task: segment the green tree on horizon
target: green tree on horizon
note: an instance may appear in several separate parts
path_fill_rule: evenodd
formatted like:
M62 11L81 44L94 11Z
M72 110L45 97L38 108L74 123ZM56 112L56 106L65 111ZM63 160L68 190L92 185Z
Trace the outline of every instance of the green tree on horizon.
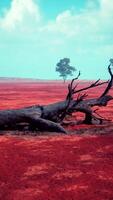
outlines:
M60 59L60 60L56 65L56 71L59 72L60 75L59 76L63 78L65 84L65 82L68 76L73 76L73 72L77 71L76 70L76 68L70 65L70 59L68 58L62 58L64 59Z

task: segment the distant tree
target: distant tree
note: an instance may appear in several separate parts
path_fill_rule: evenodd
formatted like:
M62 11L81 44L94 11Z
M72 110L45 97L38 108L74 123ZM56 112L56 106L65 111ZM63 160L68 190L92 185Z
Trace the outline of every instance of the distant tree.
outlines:
M64 58L60 60L56 65L56 71L60 73L60 77L62 77L64 81L65 82L67 78L67 76L71 76L74 74L72 73L76 71L76 68L72 66L70 66L70 59L68 58Z
M111 65L113 66L113 58L112 58L109 60Z

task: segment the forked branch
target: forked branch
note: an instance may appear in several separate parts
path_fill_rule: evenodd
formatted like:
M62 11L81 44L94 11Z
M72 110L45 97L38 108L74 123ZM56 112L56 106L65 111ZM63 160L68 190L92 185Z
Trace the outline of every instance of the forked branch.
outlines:
M75 86L73 86L74 82L74 81L78 79L81 73L80 72L79 70L78 76L73 79L72 80L70 84L68 86L68 93L66 99L67 100L72 100L73 99L73 95L75 92L75 90L78 85L77 83Z
M101 124L103 120L105 120L102 116L97 113L97 110L92 111L92 107L97 106L106 106L109 101L113 99L113 97L109 95L107 95L113 84L113 74L111 68L111 63L108 67L108 71L111 77L110 81L100 82L100 79L99 79L93 83L92 83L88 86L84 87L80 89L77 89L78 84L75 84L75 80L79 79L80 73L81 72L79 72L77 77L73 79L72 80L70 84L68 86L68 93L65 100L64 101L60 101L52 104L39 106L39 105L12 110L1 110L0 113L0 130L6 130L13 129L17 128L21 126L26 129L26 128L31 131L31 130L52 131L66 133L66 132L62 126L58 124L60 123L58 122L62 122L66 115L72 114L74 112L81 112L85 114L85 118L84 123L90 124L92 123L92 119L97 120L99 120ZM102 96L91 99L84 99L88 96L87 95L86 93L82 94L80 94L80 92L85 91L91 88L94 88L101 85L108 83L107 86L101 95ZM74 98L74 94L78 94L76 98L75 100Z
M75 91L74 90L74 94L79 93L79 92L87 90L101 85L108 83L108 81L102 82L98 82L101 80L99 79L90 85L86 87L79 89Z
M111 68L111 63L108 67L108 71L111 77L110 81L109 81L107 86L105 90L100 97L100 98L106 96L104 95L108 95L107 94L112 87L113 83L113 74Z
M100 86L104 84L109 83L109 87L106 88L106 91L108 91L112 84L113 80L113 74L112 74L110 66L109 65L108 70L111 76L111 81L110 82L108 81L100 82L100 79L96 80L95 82L90 85L77 90L76 89L78 85L77 83L73 88L73 85L76 79L77 80L78 79L80 75L80 70L78 76L76 78L72 79L71 83L68 85L68 93L66 99L69 100L67 99L72 100L73 99L73 95L80 92L90 89L95 87ZM104 93L105 93L104 91L103 95L104 97Z

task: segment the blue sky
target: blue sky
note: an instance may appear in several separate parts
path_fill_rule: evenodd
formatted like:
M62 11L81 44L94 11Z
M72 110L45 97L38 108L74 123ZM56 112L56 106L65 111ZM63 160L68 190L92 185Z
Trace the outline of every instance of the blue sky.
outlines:
M55 71L56 63L62 58L69 57L71 61L71 64L81 71L81 79L95 79L99 78L104 79L108 79L107 66L109 63L109 59L113 57L113 0L64 0L60 1L52 0L2 0L0 3L0 77L20 77L46 79L59 79L59 75Z

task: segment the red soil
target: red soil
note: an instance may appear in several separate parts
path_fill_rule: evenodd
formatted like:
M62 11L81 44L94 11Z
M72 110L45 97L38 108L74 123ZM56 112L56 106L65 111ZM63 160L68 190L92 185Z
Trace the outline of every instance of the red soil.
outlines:
M39 136L35 137L29 136L14 136L8 135L4 136L0 136L0 200L76 200L113 200L113 137L112 133L106 136L94 135L90 136L88 133L92 134L93 129L98 132L100 126L77 126L73 126L72 131L83 130L87 135L78 136L74 135L68 136ZM62 83L52 83L11 83L0 83L0 109L13 108L17 108L39 103L44 104L50 103L64 99L66 92L65 87ZM113 107L113 101L107 106L109 107L99 109L103 115L112 119ZM90 98L100 94L103 88L101 87L97 93L97 89L90 92ZM107 123L107 128L102 130L104 134L113 130ZM82 116L78 115L80 119Z

